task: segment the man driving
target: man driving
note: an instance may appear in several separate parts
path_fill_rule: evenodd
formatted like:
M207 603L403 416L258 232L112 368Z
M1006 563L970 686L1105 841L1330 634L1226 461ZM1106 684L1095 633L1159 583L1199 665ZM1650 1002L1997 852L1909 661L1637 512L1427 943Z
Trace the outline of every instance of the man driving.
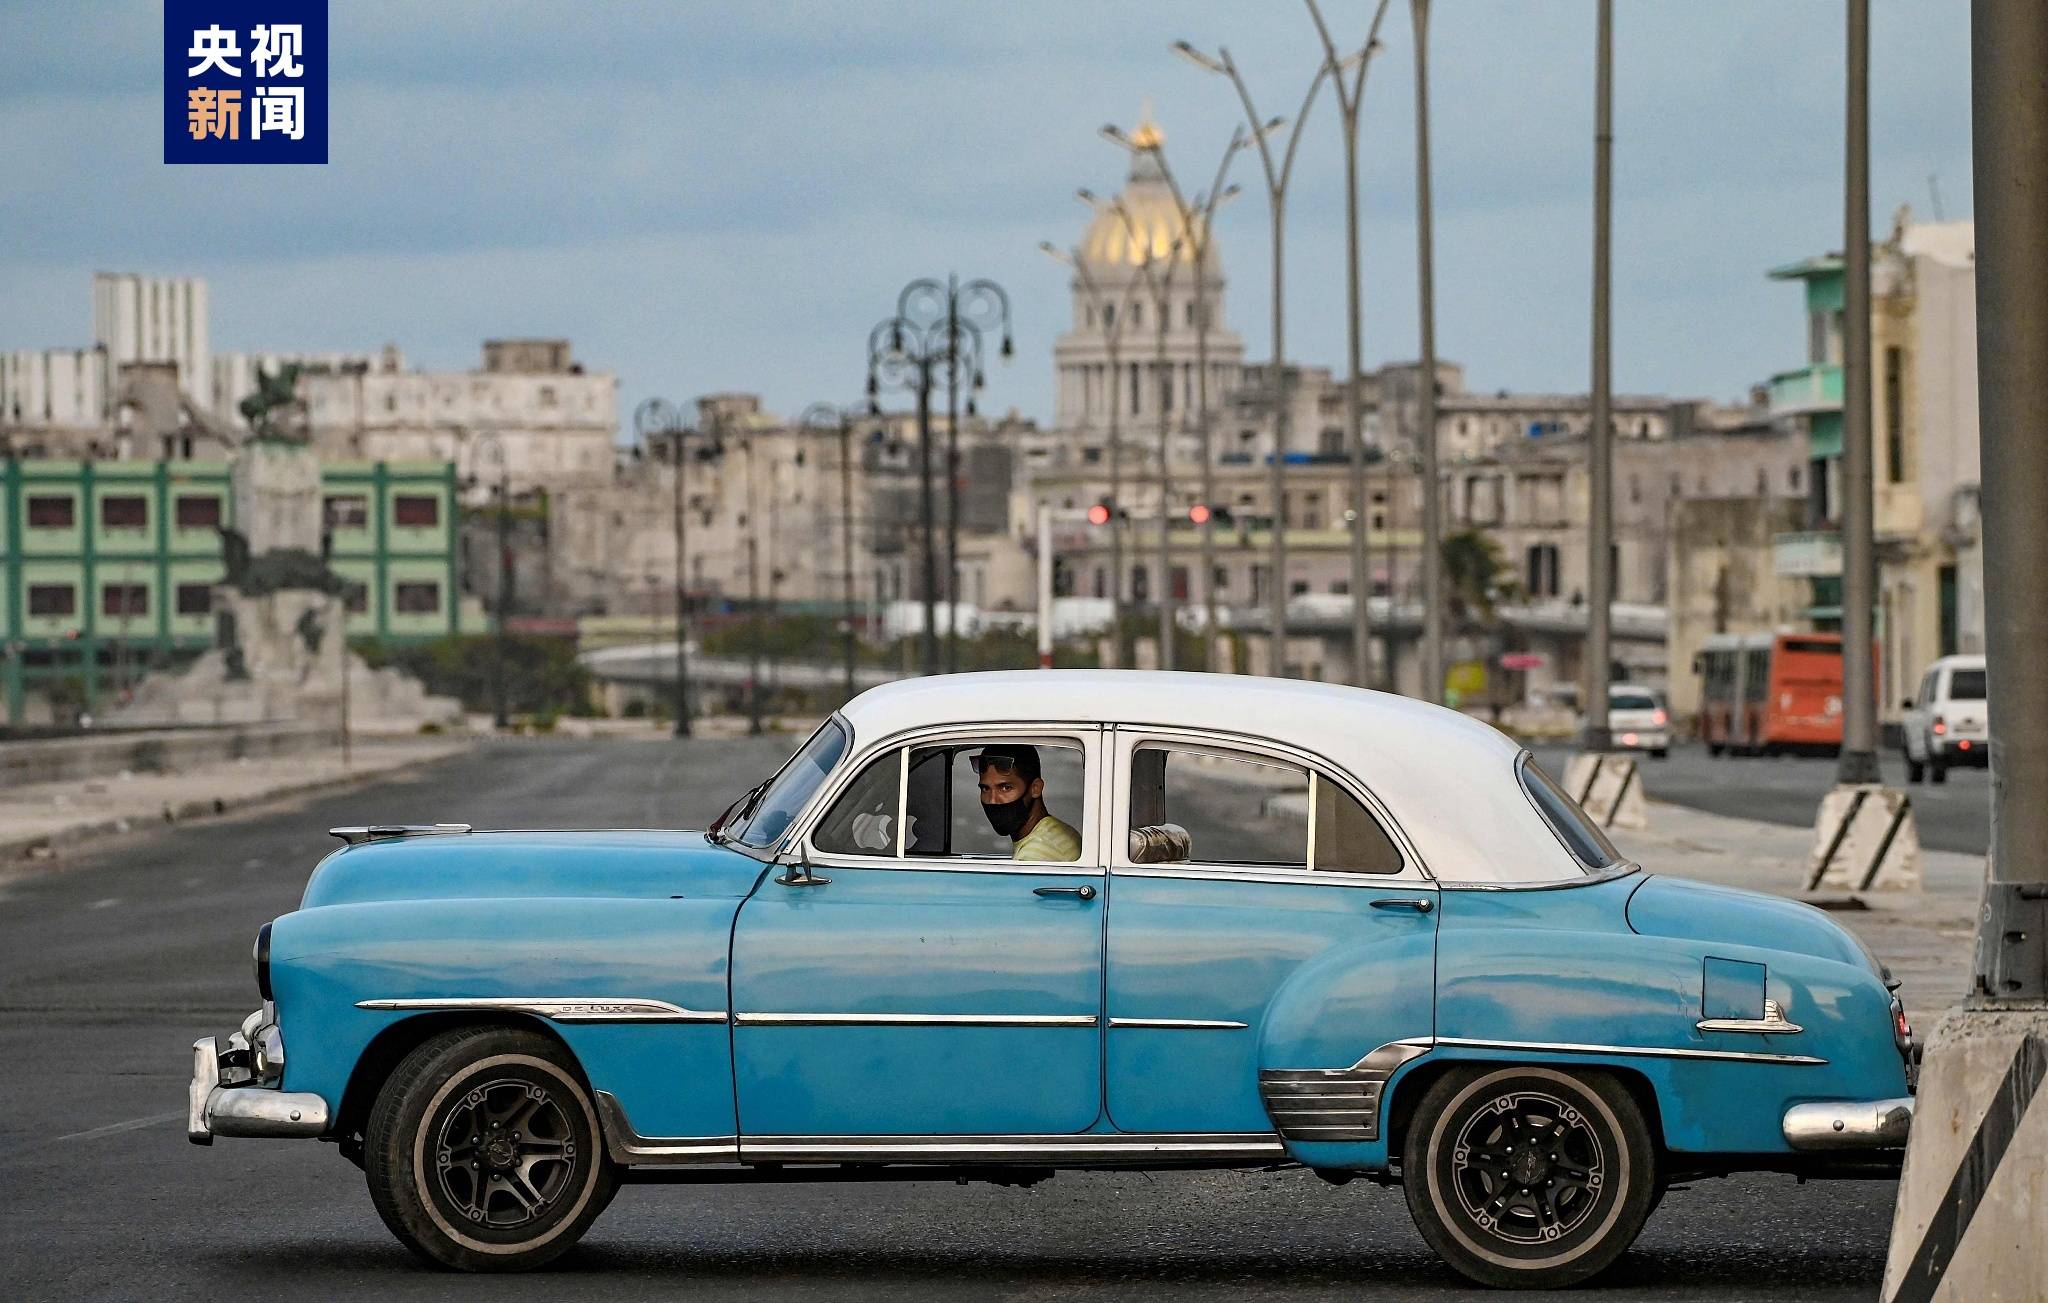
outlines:
M1013 861L1072 862L1080 859L1081 841L1078 831L1050 813L1043 799L1044 785L1037 748L1027 744L992 744L971 759L977 774L983 811L993 829L1013 842Z

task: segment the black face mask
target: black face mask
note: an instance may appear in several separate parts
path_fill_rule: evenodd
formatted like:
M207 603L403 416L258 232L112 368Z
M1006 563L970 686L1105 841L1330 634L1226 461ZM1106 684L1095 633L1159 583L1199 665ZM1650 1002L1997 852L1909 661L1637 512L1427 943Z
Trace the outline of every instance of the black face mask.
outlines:
M1024 796L1015 801L1000 803L983 803L982 808L991 826L997 834L1015 840L1029 818L1036 803L1036 797Z

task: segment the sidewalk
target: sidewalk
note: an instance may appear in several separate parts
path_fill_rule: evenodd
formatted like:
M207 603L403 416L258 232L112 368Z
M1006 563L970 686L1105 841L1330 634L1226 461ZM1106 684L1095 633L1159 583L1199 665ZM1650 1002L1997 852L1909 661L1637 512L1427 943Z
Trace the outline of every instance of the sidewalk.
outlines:
M1832 910L1829 916L1859 936L1904 983L1899 993L1916 1028L1930 1027L1936 1014L1961 1002L1967 992L1975 924L1985 867L1982 857L1923 849L1923 892L1865 892L1869 910ZM1813 835L1810 829L1724 817L1662 802L1650 802L1646 831L1608 830L1619 847L1648 871L1795 897L1802 895Z
M139 828L217 815L270 800L351 785L434 761L466 750L473 740L461 735L362 740L354 746L350 767L344 768L337 750L280 757L270 756L202 765L178 772L121 774L0 789L0 869L23 860L47 860L82 842Z

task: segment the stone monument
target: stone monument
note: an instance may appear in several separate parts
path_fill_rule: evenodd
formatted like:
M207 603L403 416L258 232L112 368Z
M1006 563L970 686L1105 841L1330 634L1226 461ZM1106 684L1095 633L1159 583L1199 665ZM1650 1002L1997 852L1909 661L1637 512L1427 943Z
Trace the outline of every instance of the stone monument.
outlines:
M152 674L110 719L116 723L243 724L291 722L338 730L346 710L356 719L384 726L460 720L460 703L427 695L417 681L395 669L371 670L347 649L343 580L329 569L322 555L323 512L319 463L307 441L304 403L295 396L297 368L288 364L275 374L258 371L258 390L239 405L252 433L238 450L230 474L235 527L223 531L227 575L212 591L216 645L180 675Z

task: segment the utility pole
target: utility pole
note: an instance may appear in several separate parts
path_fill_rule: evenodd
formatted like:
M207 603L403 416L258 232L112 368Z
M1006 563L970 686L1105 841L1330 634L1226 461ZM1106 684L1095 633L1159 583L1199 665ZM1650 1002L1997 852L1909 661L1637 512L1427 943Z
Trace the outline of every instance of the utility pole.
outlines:
M1442 562L1442 528L1437 441L1432 188L1427 83L1427 37L1430 0L1410 0L1414 43L1417 194L1419 367L1418 412L1423 541L1421 564L1422 602L1421 663L1422 698L1436 704L1442 700L1444 677ZM1395 498L1390 483L1390 512Z
M1608 707L1611 655L1611 610L1615 585L1612 507L1612 447L1610 331L1612 104L1612 0L1598 0L1593 266L1591 420L1588 445L1590 498L1588 626L1583 673L1585 690L1583 750L1596 754L1611 747Z
M1973 176L1976 242L1977 377L1981 435L1981 508L1991 767L1989 871L1977 927L1970 996L1936 1025L1926 1047L1880 1298L1892 1303L1927 1300L2038 1297L2048 1260L2040 1232L2040 1174L2048 1160L2041 1127L2048 1042L2048 735L2037 726L2048 706L2048 675L2040 651L2048 642L2048 445L2039 436L2039 415L2048 405L2048 177L2048 8L2033 0L1981 0L1971 8Z
M749 617L749 671L747 705L750 736L762 733L761 689L763 642L759 580L759 535L760 525L755 492L755 468L754 439L751 431L742 431L742 450L746 455L744 495L748 525L746 544Z
M498 553L498 578L494 646L494 725L499 731L509 727L508 642L507 618L513 594L512 556L510 542L509 466L503 446L498 444L500 477L497 492L496 542Z
M1837 782L1845 785L1880 782L1876 745L1873 607L1875 594L1874 501L1872 438L1868 87L1868 0L1848 0L1845 177L1845 257L1842 484L1842 575L1843 735Z
M685 430L679 418L671 424L673 515L673 540L675 552L675 668L674 737L683 738L691 736L692 726L687 657L686 473Z

